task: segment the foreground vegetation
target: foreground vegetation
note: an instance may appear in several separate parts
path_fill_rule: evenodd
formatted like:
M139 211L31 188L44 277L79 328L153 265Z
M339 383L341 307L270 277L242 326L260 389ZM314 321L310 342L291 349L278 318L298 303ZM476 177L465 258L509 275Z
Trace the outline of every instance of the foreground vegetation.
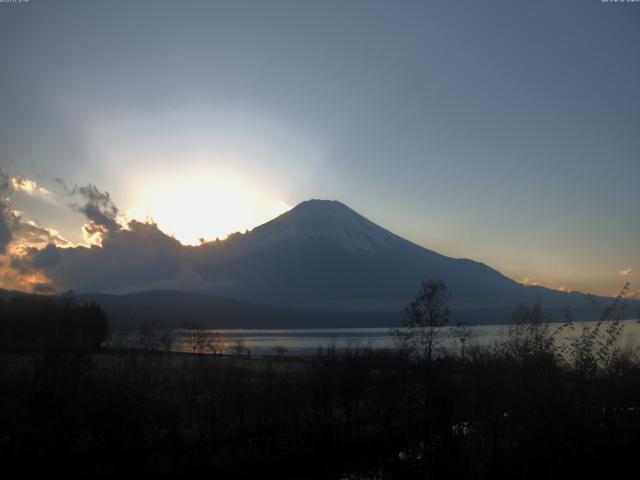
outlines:
M438 340L425 321L414 324L413 338L399 338L398 350L386 352L354 347L344 351L320 350L315 356L297 358L278 355L252 360L243 355L180 354L167 351L152 332L141 332L139 348L99 349L92 340L50 348L34 341L29 349L2 353L0 372L0 460L5 467L25 475L54 472L110 477L126 472L169 476L204 475L221 478L263 478L270 475L280 478L550 478L616 476L616 472L633 471L640 442L640 362L636 352L619 350L611 340L619 333L619 324L608 310L602 320L579 331L574 342L560 348L540 306L520 307L514 314L514 323L492 349L477 348L468 329L464 329L465 355L433 355ZM95 325L100 325L98 307L69 307L78 317L90 311ZM566 328L572 327L568 313Z

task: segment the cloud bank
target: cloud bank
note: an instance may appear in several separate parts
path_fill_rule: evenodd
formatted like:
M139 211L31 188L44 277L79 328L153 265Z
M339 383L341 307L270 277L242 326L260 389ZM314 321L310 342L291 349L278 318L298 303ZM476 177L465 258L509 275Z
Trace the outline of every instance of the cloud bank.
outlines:
M40 225L33 221L24 219L21 213L12 208L10 195L14 192L22 192L32 195L48 196L51 192L38 186L36 182L23 177L10 177L4 172L0 170L0 283L4 288L39 293L52 293L54 289L52 283L42 271L33 265L29 255L30 251L50 245L57 246L69 246L73 244L59 235L57 231Z
M0 169L0 285L4 288L40 293L50 293L74 287L87 280L93 280L87 272L118 279L115 271L122 268L117 266L118 262L141 269L153 276L157 274L158 267L152 269L150 263L142 262L152 251L148 247L158 243L127 238L144 230L139 224L119 237L110 237L123 231L123 227L118 221L119 210L112 200L109 193L101 191L93 184L82 185L70 184L59 178L55 181L62 186L68 200L70 208L83 214L88 222L82 226L88 244L101 245L106 241L110 248L104 250L87 248L76 245L62 237L57 231L24 218L23 214L12 207L11 194L20 193L50 201L54 194L31 179L21 176L10 176ZM132 245L132 250L124 254L124 245ZM132 275L132 269L128 270L121 275ZM164 250L165 260L172 258ZM70 280L72 275L78 278L76 282ZM88 257L94 261L88 262Z
M155 280L176 277L181 270L181 253L182 245L176 240L162 233L155 224L148 224L132 221L128 229L116 228L103 236L101 246L93 245L89 248L82 246L66 249L50 244L41 250L35 249L30 250L29 259L34 267L43 271L51 279L58 290L114 291L126 287L142 286Z
M11 207L10 193L20 192L32 195L54 195L26 177L10 177L0 171L0 268L0 285L4 288L40 293L64 292L68 290L119 293L149 289L177 289L194 290L210 288L216 284L204 280L192 267L193 251L174 238L163 233L155 223L125 219L107 191L102 191L93 184L81 185L71 184L60 178L54 178L64 192L69 208L84 215L87 221L82 227L87 245L76 245L60 236L58 232L27 219Z

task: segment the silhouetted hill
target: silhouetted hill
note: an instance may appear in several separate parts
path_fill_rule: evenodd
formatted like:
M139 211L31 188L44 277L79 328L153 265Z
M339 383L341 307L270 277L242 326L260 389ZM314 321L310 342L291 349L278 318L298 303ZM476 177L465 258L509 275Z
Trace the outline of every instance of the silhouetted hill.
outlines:
M149 291L124 295L94 294L82 294L77 297L80 302L94 302L102 306L116 328L134 328L143 323L150 323L164 327L181 327L192 324L210 328L299 328L386 326L394 324L398 321L402 312L325 311L288 308L274 306L253 304L215 296L174 291Z
M403 308L393 310L383 309L361 310L307 309L256 304L209 295L175 291L147 291L130 294L119 295L105 294L79 294L74 299L80 304L94 302L103 307L113 327L118 330L136 329L143 324L152 324L157 327L176 328L191 324L195 324L208 328L298 328L385 327L397 325L404 315ZM466 322L482 324L508 322L514 309L510 306L497 307L453 307L451 322ZM573 309L576 320L594 320L599 313L583 298L580 306ZM561 321L565 306L543 308L556 321ZM0 299L6 300L14 296L39 296L0 289ZM603 306L611 299L599 298ZM630 302L633 308L638 308L637 302ZM634 310L630 310L630 316L634 318Z
M0 299L5 301L9 299L10 298L15 297L30 296L34 294L31 294L19 291L0 289Z

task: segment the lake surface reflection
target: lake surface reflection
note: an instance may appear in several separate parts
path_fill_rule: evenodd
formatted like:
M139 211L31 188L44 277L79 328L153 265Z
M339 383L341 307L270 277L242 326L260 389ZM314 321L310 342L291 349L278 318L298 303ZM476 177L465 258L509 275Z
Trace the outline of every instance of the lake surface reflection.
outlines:
M202 330L197 332L200 343L199 350L206 354L210 344L224 347L224 353L242 352L254 355L276 354L307 355L316 353L320 347L324 349L333 347L337 350L356 347L378 349L394 348L393 339L388 328L329 328L325 329L264 329ZM476 344L482 346L492 346L509 325L484 325L472 327L472 334L466 344ZM632 347L640 345L640 324L638 320L624 320L623 329L618 342L619 347ZM185 330L177 330L172 332L176 340L173 350L188 352L193 350L193 331ZM440 328L443 349L456 352L461 346L458 333L452 327ZM557 334L557 342L561 344L578 335L581 329L581 323L575 323L573 332L566 329ZM561 324L550 324L553 330Z

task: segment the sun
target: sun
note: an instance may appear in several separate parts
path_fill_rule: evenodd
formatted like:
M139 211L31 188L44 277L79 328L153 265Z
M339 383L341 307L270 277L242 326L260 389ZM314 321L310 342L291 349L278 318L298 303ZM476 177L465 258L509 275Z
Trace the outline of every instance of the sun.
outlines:
M196 245L205 240L225 239L229 234L251 229L287 211L291 208L287 203L276 196L268 193L266 189L245 177L224 172L208 173L194 172L149 180L143 185L136 188L133 204L125 210L126 218L140 221L153 220L161 230L173 236L183 244Z

